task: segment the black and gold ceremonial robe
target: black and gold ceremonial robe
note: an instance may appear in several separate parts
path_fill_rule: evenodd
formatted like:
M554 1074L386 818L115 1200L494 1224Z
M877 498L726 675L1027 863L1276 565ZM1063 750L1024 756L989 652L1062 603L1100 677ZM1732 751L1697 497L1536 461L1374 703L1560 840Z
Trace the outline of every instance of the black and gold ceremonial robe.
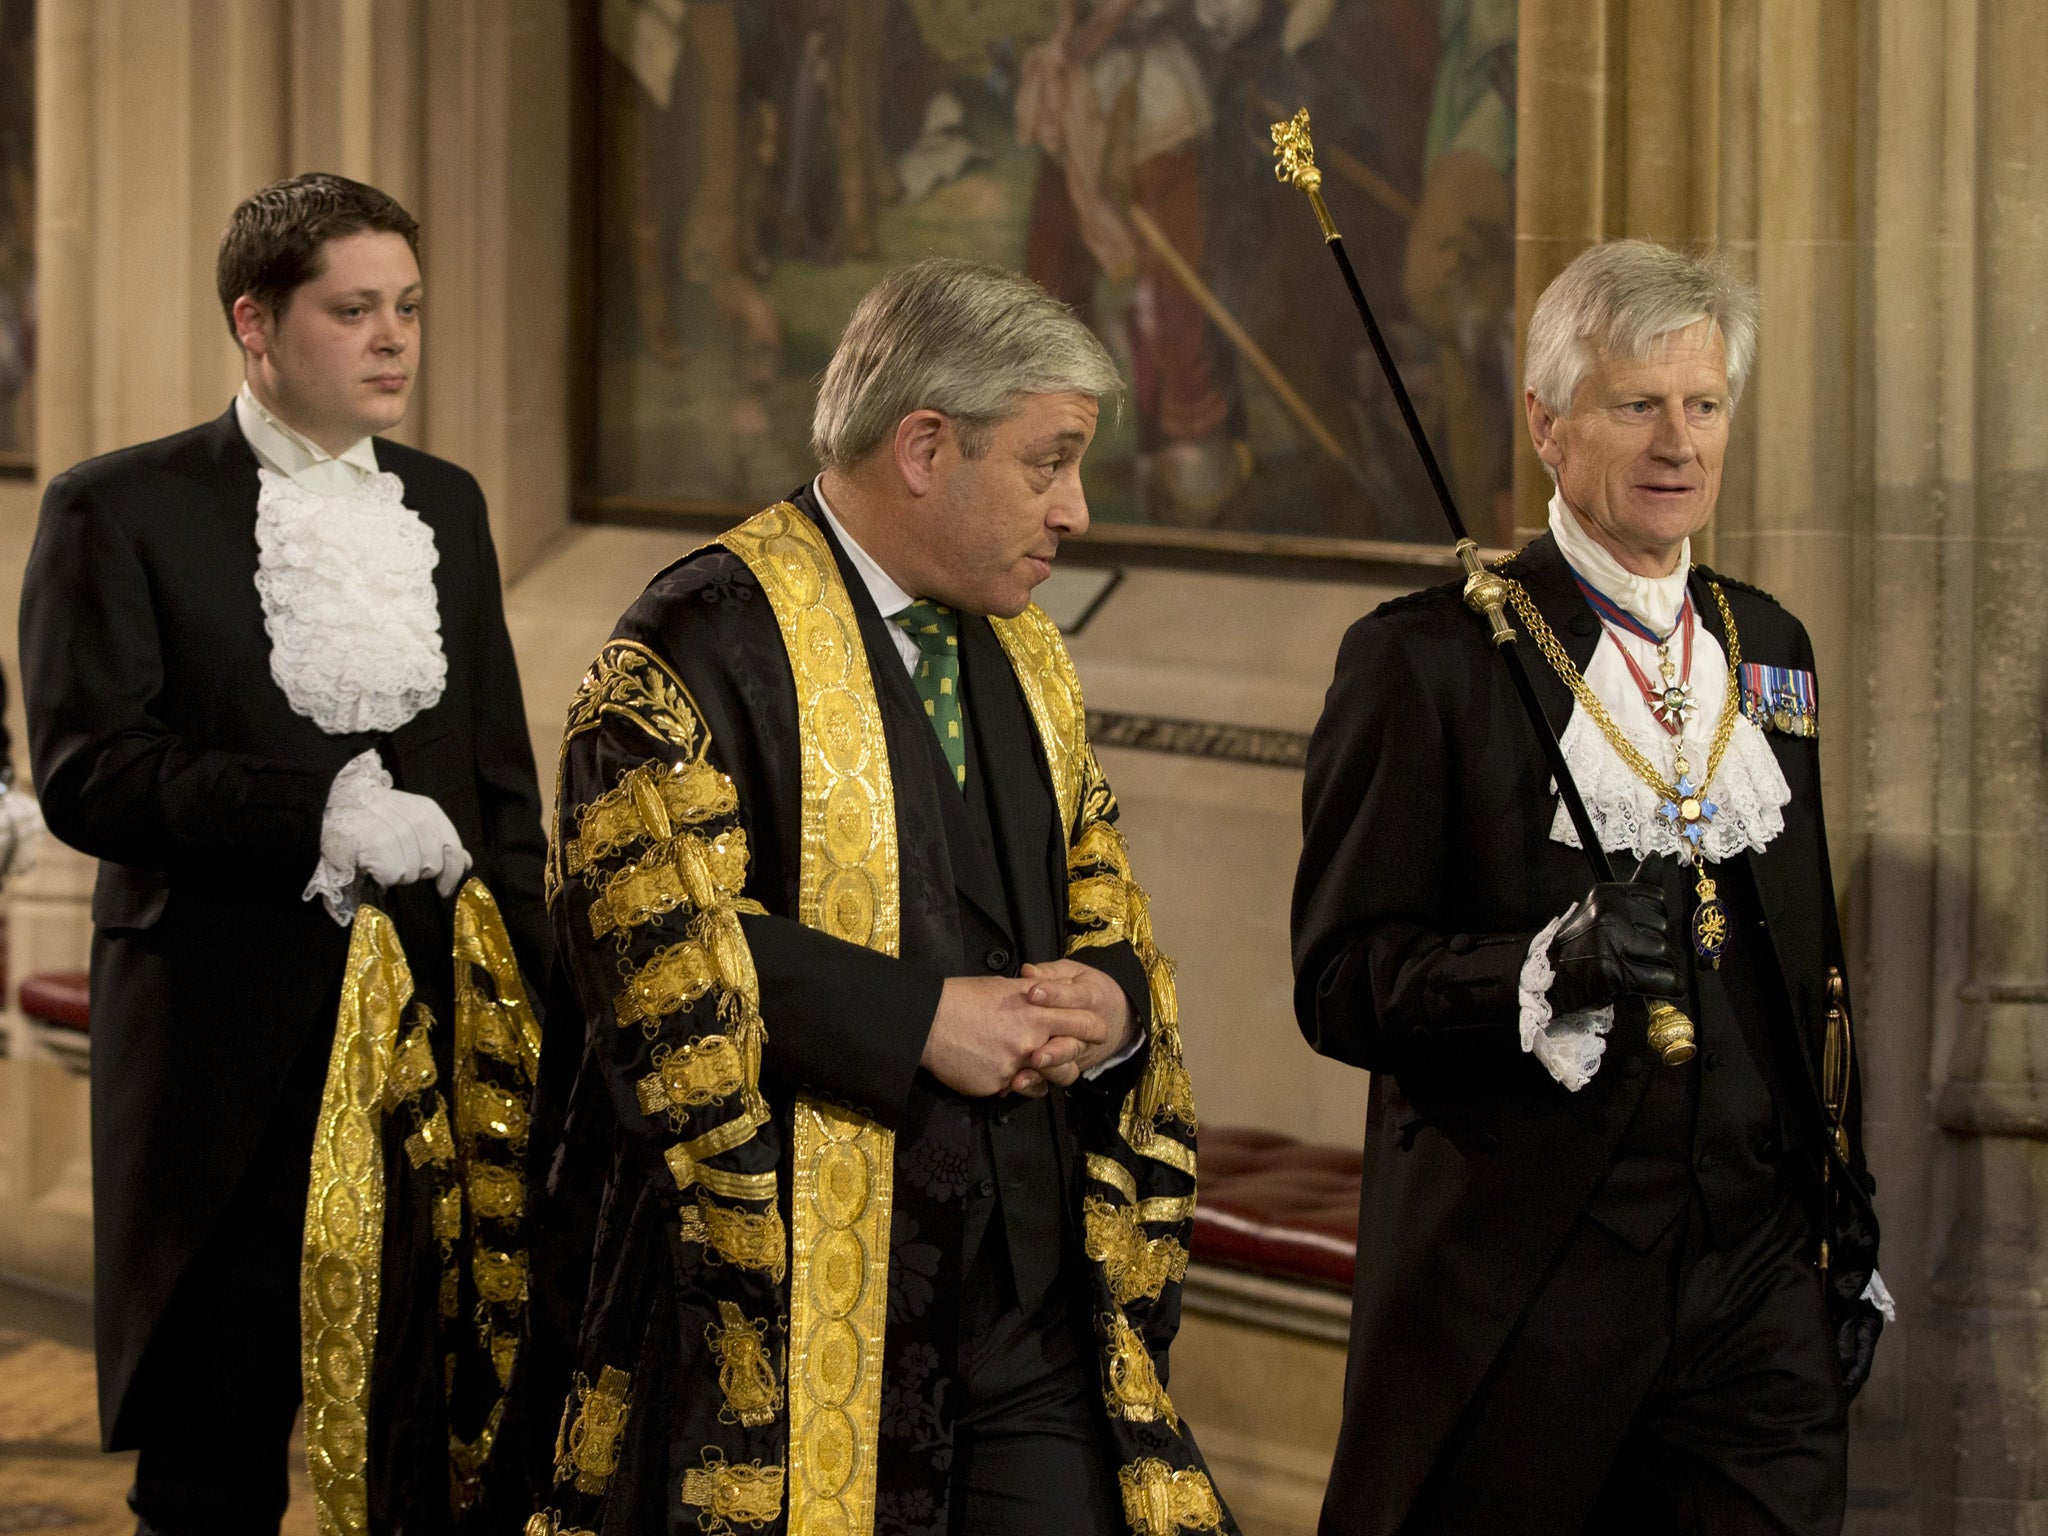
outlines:
M521 1363L532 1536L598 1531L944 1533L958 1389L958 1298L964 1198L955 1145L935 1128L970 1109L916 1066L945 977L963 972L957 881L948 853L949 780L928 770L937 745L881 618L825 529L803 505L779 504L662 573L628 612L585 679L567 722L549 888L565 978L584 1029L550 1032L537 1114L544 1182L535 1237L531 1352ZM1050 1099L1070 1160L1063 1222L1085 1237L1085 1299L1099 1343L1101 1414L1132 1531L1235 1530L1165 1389L1195 1187L1194 1110L1180 1050L1171 964L1155 949L1108 788L1089 746L1077 677L1055 627L1035 607L1016 620L961 619L970 730L988 689L1016 689L1020 736L990 794L998 858L1047 904L1043 952L988 950L985 972L1074 953L1137 989L1148 1043L1135 1060Z
M303 1421L308 1467L322 1536L432 1535L479 1528L484 1472L498 1438L528 1305L524 1159L542 1035L498 904L481 881L470 879L452 904L453 954L406 954L398 925L377 907L363 905L354 919L311 1158L300 1290Z

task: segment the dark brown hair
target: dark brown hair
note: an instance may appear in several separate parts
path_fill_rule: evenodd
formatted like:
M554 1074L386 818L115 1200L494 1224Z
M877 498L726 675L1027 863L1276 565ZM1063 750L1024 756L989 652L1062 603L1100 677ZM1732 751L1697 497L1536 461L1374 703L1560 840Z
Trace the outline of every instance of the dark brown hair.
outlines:
M275 315L281 314L295 290L324 271L326 242L367 230L401 235L418 257L419 224L395 199L371 186L329 173L310 173L279 181L252 194L235 209L220 245L217 262L217 290L231 333L235 335L234 306L243 295L251 297Z

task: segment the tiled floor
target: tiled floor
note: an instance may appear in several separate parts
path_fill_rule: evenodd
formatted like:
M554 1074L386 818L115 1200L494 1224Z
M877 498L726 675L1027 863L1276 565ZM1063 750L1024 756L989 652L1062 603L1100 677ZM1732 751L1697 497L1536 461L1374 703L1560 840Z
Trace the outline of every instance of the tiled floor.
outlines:
M51 1531L67 1536L128 1536L135 1526L124 1500L132 1472L133 1454L104 1455L99 1452L89 1310L81 1304L56 1300L0 1283L0 1533ZM316 1528L302 1464L294 1465L292 1505L282 1528L290 1536L310 1536Z

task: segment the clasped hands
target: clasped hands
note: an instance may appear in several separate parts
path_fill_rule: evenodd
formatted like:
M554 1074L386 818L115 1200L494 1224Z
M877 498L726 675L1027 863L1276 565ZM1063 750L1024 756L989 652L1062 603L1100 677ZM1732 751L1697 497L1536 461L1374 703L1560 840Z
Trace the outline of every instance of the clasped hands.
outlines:
M1072 959L1023 966L1021 976L952 977L947 980L919 1063L947 1086L968 1097L989 1097L1007 1092L1041 1097L1050 1085L1071 1086L1083 1073L1113 1058L1130 1044L1136 1027L1129 1001L1119 984L1104 972Z

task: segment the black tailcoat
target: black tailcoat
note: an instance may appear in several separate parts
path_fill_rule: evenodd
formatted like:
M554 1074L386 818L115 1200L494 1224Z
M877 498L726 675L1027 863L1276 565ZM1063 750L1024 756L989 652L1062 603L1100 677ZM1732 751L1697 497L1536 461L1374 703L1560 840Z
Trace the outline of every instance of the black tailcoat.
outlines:
M1398 1528L1432 1463L1609 1167L1656 1078L1667 1069L1649 1051L1640 999L1619 1005L1604 1061L1589 1086L1570 1094L1519 1046L1517 981L1535 933L1584 894L1591 880L1583 853L1550 839L1557 803L1549 771L1508 677L1455 585L1397 598L1356 623L1345 637L1306 769L1303 854L1293 908L1296 1017L1316 1051L1371 1071L1346 1409L1323 1529L1365 1536ZM1789 1033L1778 1111L1797 1133L1799 1188L1817 1200L1825 1136L1817 1084L1825 1026L1827 969L1844 965L1822 817L1817 740L1772 733L1768 739L1792 793L1783 831L1762 854L1744 854L1764 920L1730 940L1765 947ZM1580 669L1590 662L1601 628L1548 534L1509 564ZM1876 1225L1858 1145L1852 1169L1835 1165L1831 1225L1834 1305L1853 1304L1876 1263ZM1811 671L1813 650L1800 622L1762 592L1722 578L1745 660ZM1526 638L1517 643L1554 730L1563 733L1574 706L1570 692ZM1694 608L1727 647L1704 567L1691 581ZM1673 908L1674 941L1684 954L1687 907ZM1858 1102L1852 1099L1848 1132L1860 1144Z
M130 1443L136 1372L171 1291L244 1171L293 1064L333 1029L348 933L302 894L318 863L321 820L334 774L362 750L378 748L398 788L432 797L448 815L500 905L529 977L541 977L549 943L540 885L545 848L531 748L482 493L466 470L381 439L375 452L433 533L439 558L434 575L448 673L442 700L391 734L330 735L292 709L269 673L270 644L255 583L258 464L231 410L207 425L80 464L50 482L26 575L21 612L21 652L35 783L52 833L101 861L94 899L92 1116L96 1316L102 1425L110 1448ZM421 958L449 953L445 912L429 886L397 889L385 901Z
M1078 1125L1107 1137L1145 1055L1040 1102L966 1100L920 1069L920 1058L946 977L1006 973L1063 955L1070 937L1067 846L1048 766L1009 660L986 618L960 616L970 784L960 793L876 604L805 490L790 500L826 531L857 617L887 741L900 865L900 956L888 956L799 923L801 756L792 667L769 600L740 556L713 544L657 575L614 632L671 665L709 737L709 760L732 781L746 841L745 895L766 910L739 918L752 956L766 1036L760 1083L773 1117L746 1145L786 1167L790 1104L797 1090L846 1104L895 1131L896 1142L875 1525L877 1536L945 1530L955 1428L963 1407L962 1328L976 1308L962 1286L972 1252L1000 1227L1018 1293L1071 1294L1076 1314L1106 1304L1080 1260ZM589 1023L576 1061L566 1031L550 1033L542 1066L533 1311L508 1431L525 1438L526 1510L554 1505L568 1524L681 1533L696 1529L696 1507L678 1504L674 1488L711 1446L729 1461L784 1462L787 1420L734 1428L700 1342L716 1319L700 1248L678 1237L680 1192L661 1161L677 1134L634 1102L651 1057L638 1029L613 1021L622 976L679 935L658 921L637 930L624 956L590 937L591 890L572 874L554 900L563 988L553 1016L579 1007ZM559 1478L550 1454L573 1380L594 1380L606 1364L630 1366L633 1409L600 1509ZM619 713L571 739L564 756L557 844L576 837L582 811L647 760L675 752ZM1138 955L1124 941L1088 948L1078 957L1116 978L1145 1024L1150 992ZM1174 1454L1164 1426L1108 1425L1090 1372L1090 1401L1076 1409L1120 1439L1122 1456ZM1159 1356L1177 1324L1178 1286L1168 1287L1142 1325ZM779 1277L745 1271L748 1315L776 1319Z

